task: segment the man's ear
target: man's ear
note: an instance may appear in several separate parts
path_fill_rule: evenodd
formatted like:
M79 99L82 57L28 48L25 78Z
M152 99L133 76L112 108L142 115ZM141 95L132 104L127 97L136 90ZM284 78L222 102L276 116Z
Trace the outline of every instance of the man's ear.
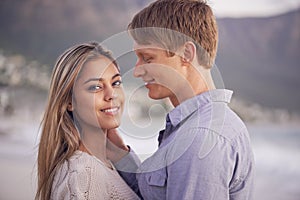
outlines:
M186 62L192 62L194 59L196 55L196 47L194 43L190 41L189 41L184 44L183 57L183 61Z
M73 106L71 102L69 102L67 108L68 111L73 111L74 110Z

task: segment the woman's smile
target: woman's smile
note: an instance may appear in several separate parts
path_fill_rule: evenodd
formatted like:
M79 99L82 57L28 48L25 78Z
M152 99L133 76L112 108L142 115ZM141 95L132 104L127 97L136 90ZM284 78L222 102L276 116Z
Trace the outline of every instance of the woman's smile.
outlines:
M99 110L107 115L112 115L113 116L118 114L120 109L120 106L115 106L117 107L112 107Z

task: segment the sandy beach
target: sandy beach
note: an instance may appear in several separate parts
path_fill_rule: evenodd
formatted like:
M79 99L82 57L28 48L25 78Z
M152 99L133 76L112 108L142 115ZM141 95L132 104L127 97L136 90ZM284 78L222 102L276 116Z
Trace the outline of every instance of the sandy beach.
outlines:
M265 127L254 127L250 128L252 140L256 163L255 200L298 200L300 195L300 159L299 155L300 151L300 127L292 128ZM36 186L36 173L35 168L36 160L36 148L34 142L28 142L34 140L24 140L16 137L10 138L6 136L0 135L0 176L1 180L0 187L0 200L29 200L34 199L34 195ZM141 151L140 144L135 144L131 142L131 146L137 150L137 154Z
M3 200L22 200L20 199L27 200L34 199L35 183L35 172L33 172L33 165L32 161L24 159L25 158L20 159L16 159L6 158L0 157L0 175L1 179L0 188L0 199Z
M34 199L34 196L36 184L35 158L33 148L33 146L19 142L9 140L6 138L0 137L0 175L1 179L0 186L0 200L29 200Z

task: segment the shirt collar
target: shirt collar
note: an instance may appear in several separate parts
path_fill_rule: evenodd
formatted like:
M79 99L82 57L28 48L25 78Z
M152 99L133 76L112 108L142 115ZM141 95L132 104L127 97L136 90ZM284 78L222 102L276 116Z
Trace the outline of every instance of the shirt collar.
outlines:
M221 89L214 89L216 90L211 90L200 94L183 102L176 107L171 111L169 113L167 116L167 120L169 118L171 123L173 127L177 126L179 123L195 111L202 108L205 105L212 102L220 102L229 103L233 93L231 90Z

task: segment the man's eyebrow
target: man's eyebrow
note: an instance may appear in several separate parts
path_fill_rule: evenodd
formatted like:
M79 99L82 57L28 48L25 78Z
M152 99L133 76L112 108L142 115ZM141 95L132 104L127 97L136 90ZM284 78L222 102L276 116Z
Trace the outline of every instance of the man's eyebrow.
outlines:
M136 53L136 55L143 56L152 56L153 54L153 53L146 50L137 50Z
M91 78L84 82L84 84L85 84L92 81L97 81L98 82L103 81L103 78ZM119 76L122 76L120 75L122 74L118 73L114 75L113 75L111 79L113 79Z

